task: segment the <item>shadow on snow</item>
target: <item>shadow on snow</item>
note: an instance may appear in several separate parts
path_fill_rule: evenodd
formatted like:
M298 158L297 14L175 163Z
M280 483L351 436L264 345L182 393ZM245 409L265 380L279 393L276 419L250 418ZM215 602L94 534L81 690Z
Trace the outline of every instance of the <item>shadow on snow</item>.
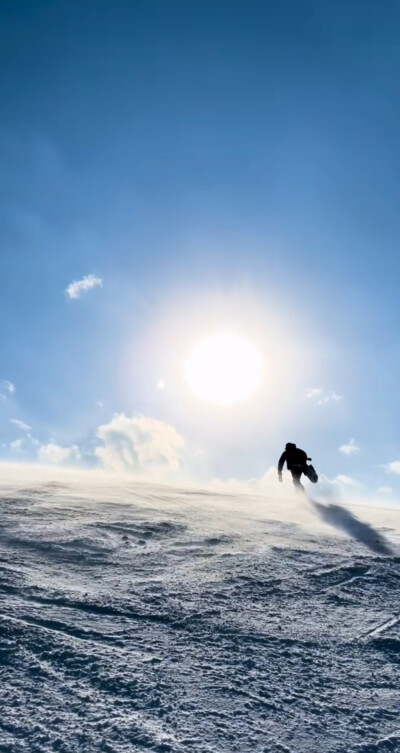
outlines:
M329 503L325 504L313 500L309 500L313 508L326 523L345 532L354 539L358 541L375 553L381 555L392 555L393 551L383 535L371 525L358 519L353 513L337 504Z

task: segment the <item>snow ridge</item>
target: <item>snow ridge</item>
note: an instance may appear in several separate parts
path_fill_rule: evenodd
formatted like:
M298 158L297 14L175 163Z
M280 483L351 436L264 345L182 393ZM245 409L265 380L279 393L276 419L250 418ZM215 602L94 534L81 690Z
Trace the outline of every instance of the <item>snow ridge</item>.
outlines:
M374 753L399 750L398 711L400 703L399 632L400 557L378 553L334 530L329 535L268 515L268 501L250 498L136 484L119 489L105 487L96 495L61 483L26 486L0 498L0 665L2 696L0 723L0 750L10 753L126 753L148 751L159 753L242 753L248 751L279 753L344 752ZM389 547L397 546L395 533Z

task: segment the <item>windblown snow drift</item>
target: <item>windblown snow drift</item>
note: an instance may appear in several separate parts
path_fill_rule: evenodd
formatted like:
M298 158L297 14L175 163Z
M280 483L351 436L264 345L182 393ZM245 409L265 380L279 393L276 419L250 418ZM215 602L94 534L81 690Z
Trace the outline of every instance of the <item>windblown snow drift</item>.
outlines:
M367 753L400 750L400 629L400 596L399 521L396 512L386 512L385 531L371 519L356 542L345 533L347 518L337 527L337 510L323 516L305 500L289 499L275 504L264 498L130 483L94 485L62 479L56 483L35 479L28 485L20 480L2 489L0 540L0 653L1 687L0 750L10 753L79 753L143 751L189 753L262 751L266 753L343 752ZM351 521L358 520L356 513L347 511Z

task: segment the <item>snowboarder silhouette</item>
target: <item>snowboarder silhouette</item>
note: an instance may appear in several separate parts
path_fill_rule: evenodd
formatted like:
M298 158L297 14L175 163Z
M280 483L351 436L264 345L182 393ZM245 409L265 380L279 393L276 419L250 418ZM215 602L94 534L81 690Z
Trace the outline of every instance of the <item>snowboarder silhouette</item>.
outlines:
M312 459L307 457L307 453L303 450L299 448L293 443L287 443L278 463L278 477L280 482L282 482L282 471L285 461L289 471L291 472L294 485L297 488L304 491L304 488L300 480L303 473L314 483L317 483L318 477L313 467L307 465L307 461Z

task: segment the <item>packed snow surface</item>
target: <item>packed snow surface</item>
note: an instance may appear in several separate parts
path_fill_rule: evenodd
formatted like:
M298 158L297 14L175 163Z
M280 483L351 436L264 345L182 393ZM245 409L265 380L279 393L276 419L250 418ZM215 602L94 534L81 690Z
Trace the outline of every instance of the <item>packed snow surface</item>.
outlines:
M9 753L129 753L134 751L188 753L317 753L400 751L400 519L397 511L350 508L288 495L280 500L260 496L103 480L97 484L67 477L56 482L34 478L29 487L18 478L1 488L0 565L1 614L0 619L0 750Z

